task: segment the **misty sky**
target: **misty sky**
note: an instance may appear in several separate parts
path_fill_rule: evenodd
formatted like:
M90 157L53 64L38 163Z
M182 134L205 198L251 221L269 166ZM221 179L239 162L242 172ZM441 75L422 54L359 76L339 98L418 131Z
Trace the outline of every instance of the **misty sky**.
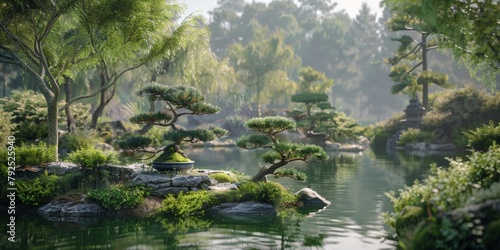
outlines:
M331 2L336 2L338 4L334 11L339 11L343 9L352 17L356 16L363 2L366 2L372 11L377 11L377 15L378 17L381 10L379 6L381 0L335 0ZM180 2L184 2L187 6L186 14L190 14L196 11L201 11L202 15L208 16L207 11L214 9L217 5L217 0L177 0ZM272 0L255 0L258 2L264 2L268 3ZM250 2L249 0L246 1Z

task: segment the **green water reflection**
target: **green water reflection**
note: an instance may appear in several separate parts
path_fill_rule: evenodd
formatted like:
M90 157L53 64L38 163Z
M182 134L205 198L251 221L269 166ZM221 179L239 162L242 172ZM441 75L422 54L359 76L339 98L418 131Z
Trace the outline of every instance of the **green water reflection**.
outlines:
M330 159L324 163L293 164L298 168L307 173L308 179L304 182L299 182L288 179L277 179L281 183L295 191L308 186L333 203L326 208L310 214L308 218L299 218L275 219L270 221L250 223L210 217L177 219L161 217L147 218L100 218L94 221L77 223L57 222L49 221L35 214L18 215L16 219L16 244L8 242L6 230L1 231L0 249L394 249L393 242L383 240L389 230L383 225L380 213L391 210L391 205L384 192L398 189L426 176L431 162L437 162L442 165L446 164L445 156L423 157L400 154L374 154L370 151L361 154L349 153L341 154L330 152ZM247 152L236 149L204 149L192 149L187 152L199 168L222 169L233 169L250 174L256 173L262 164L259 158L259 152ZM0 223L5 226L8 222L6 212L2 212Z

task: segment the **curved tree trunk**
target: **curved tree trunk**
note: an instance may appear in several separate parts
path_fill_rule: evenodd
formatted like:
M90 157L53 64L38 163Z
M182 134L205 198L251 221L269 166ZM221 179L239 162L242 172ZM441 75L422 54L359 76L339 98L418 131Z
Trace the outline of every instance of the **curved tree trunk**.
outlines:
M101 117L106 106L111 101L114 96L116 88L116 83L114 83L111 92L108 97L107 92L107 90L102 91L100 94L100 100L99 105L92 115L91 122L91 126L89 126L93 129L96 129L99 117ZM103 69L101 72L101 87L106 85L109 78L107 74Z
M258 182L263 181L268 174L272 174L279 168L287 164L287 162L282 160L283 161L281 161L270 166L269 168L264 166L259 171L252 179L253 182Z

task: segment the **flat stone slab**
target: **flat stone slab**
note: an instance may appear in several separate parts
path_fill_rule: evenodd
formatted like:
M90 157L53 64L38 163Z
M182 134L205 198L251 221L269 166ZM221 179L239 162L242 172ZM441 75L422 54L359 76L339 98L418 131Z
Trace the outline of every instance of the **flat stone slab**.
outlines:
M134 185L157 184L166 183L171 181L172 179L164 174L146 173L140 173L130 182Z
M222 216L234 218L243 217L268 216L272 216L273 217L277 216L277 212L275 208L271 204L265 203L259 203L247 201L248 202L236 203L225 203L215 206L210 209L210 212Z
M40 215L47 217L78 217L85 218L92 217L101 216L106 214L106 210L101 207L95 203L78 201L60 201L58 202L51 202L39 208L37 211Z

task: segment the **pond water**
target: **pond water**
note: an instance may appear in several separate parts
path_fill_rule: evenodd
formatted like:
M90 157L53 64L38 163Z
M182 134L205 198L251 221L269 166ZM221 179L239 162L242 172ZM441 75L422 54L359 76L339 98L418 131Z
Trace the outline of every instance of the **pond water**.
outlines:
M322 163L297 163L292 165L308 174L308 178L304 183L284 178L276 180L296 192L304 187L310 187L331 202L330 206L305 218L276 219L264 222L238 222L207 217L199 218L150 218L146 219L134 218L100 218L92 222L76 223L50 222L35 214L16 215L16 244L7 242L6 230L0 231L1 241L0 249L351 249L394 249L394 242L384 239L390 229L383 225L381 213L391 210L391 204L384 193L413 183L414 179L420 179L428 174L430 162L437 162L443 165L447 162L443 156L431 157L408 156L403 154L379 155L368 151L361 153L329 153L330 159ZM220 149L199 148L184 151L196 162L196 168L221 169L234 169L251 175L257 172L262 163L259 157L260 152L228 148ZM5 226L8 222L7 216L0 216L0 223Z

